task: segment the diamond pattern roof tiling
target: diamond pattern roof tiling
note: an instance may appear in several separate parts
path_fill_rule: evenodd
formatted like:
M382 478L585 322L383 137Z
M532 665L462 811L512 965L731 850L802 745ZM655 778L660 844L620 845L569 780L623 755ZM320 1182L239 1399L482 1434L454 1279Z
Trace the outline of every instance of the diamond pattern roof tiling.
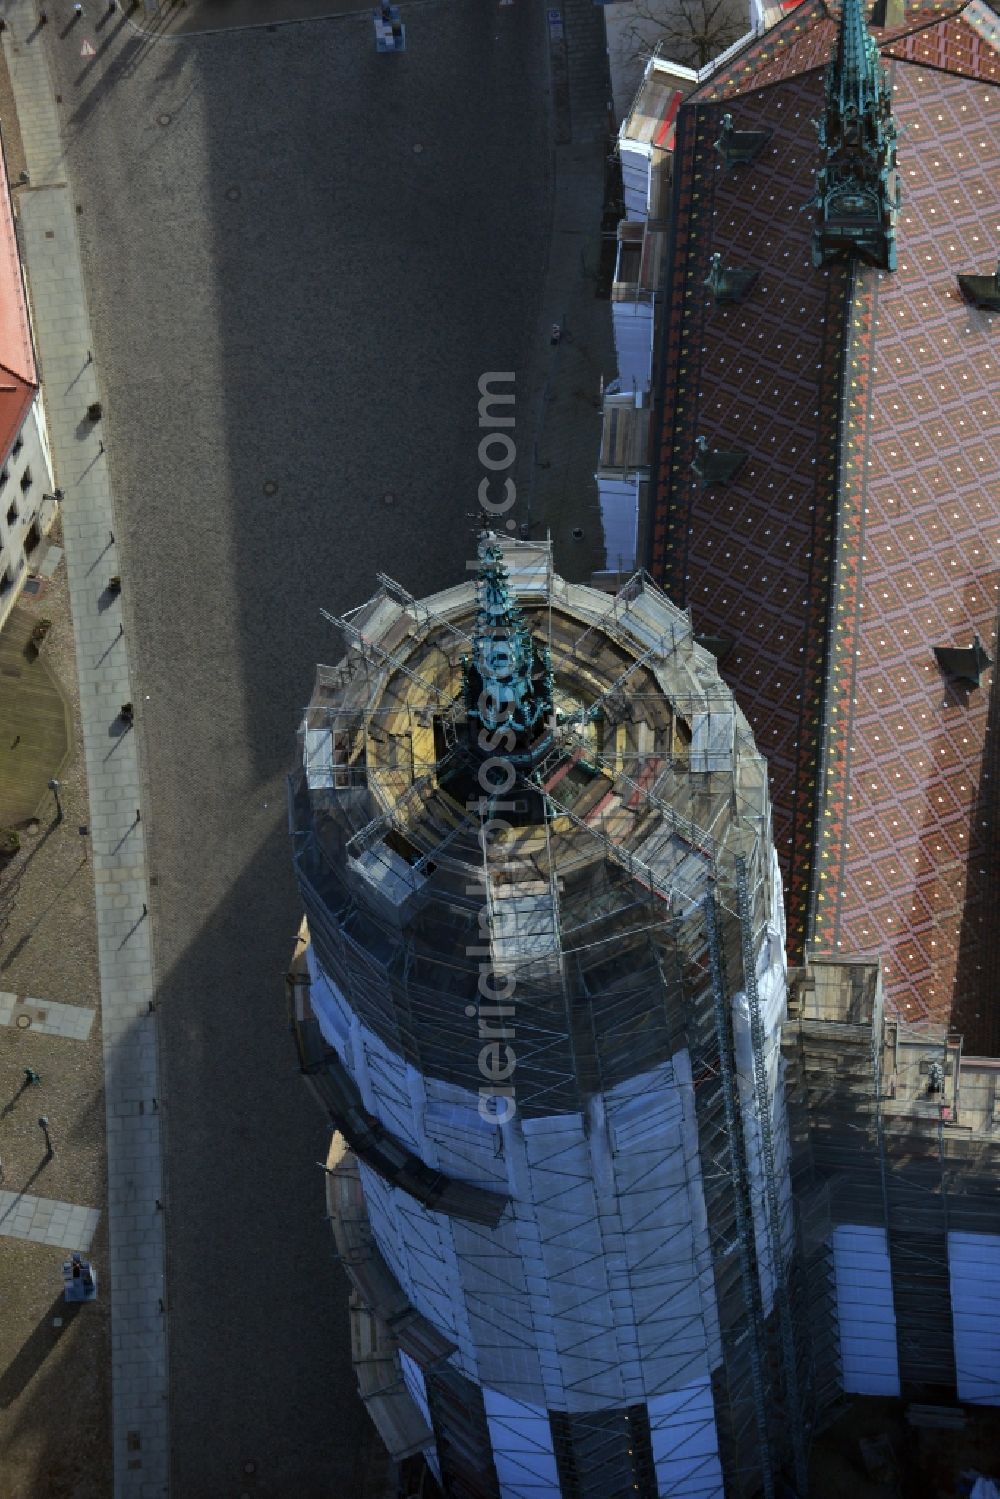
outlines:
M851 372L868 399L848 404L848 425L858 438L863 458L863 505L856 574L840 619L853 650L848 671L835 668L829 696L836 770L826 783L812 942L820 952L881 951L888 1004L907 1019L951 1022L963 1030L969 1050L998 1051L1000 1037L985 952L989 913L989 834L996 817L993 788L984 773L992 698L991 673L979 691L948 682L933 656L934 645L969 643L976 632L995 656L1000 561L1000 408L995 398L1000 318L967 307L954 281L959 268L981 264L995 243L1000 162L1000 90L906 64L893 73L897 118L906 128L898 273L863 272L856 283L851 322L871 318L871 339L857 338ZM886 822L891 854L871 837L877 814Z
M1000 828L993 788L1000 785L1000 708L989 668L979 690L947 681L933 654L934 645L969 644L975 631L995 659L1000 581L1000 404L996 401L999 318L966 305L956 283L958 272L992 272L1000 239L1000 91L990 82L998 51L982 0L963 7L942 2L910 9L906 27L882 35L901 135L898 272L841 264L814 270L809 253L810 199L818 149L811 121L821 113L823 49L832 46L834 9L804 4L689 99L678 116L675 216L667 277L649 544L650 567L702 632L734 641L722 667L768 759L777 847L787 890L790 962L806 951L882 954L888 1007L911 1020L950 1021L964 1029L967 1049L1000 1053L1000 1010L986 997L1000 989L1000 923L988 919L987 890L1000 879ZM713 147L722 114L738 92L737 128L773 130L771 140L751 167L725 169ZM732 483L702 489L690 467L695 436L748 455ZM703 283L715 251L730 265L759 271L752 296L737 306L715 306Z

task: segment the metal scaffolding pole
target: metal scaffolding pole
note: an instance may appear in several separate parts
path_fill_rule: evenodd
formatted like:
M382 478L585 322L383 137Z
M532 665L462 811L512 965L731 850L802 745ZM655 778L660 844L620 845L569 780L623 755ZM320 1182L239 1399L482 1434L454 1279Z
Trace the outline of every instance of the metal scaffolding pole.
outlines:
M714 896L707 895L704 904L712 981L715 1022L718 1043L724 1105L734 1177L734 1201L738 1234L741 1284L751 1332L749 1352L764 1499L774 1499L775 1492L768 1424L767 1399L761 1350L763 1340L751 1253L753 1228L748 1213L749 1188L746 1163L736 1145L739 1135L739 1103L732 1054L731 1018L728 1007L728 989L718 927L718 916Z
M802 1404L799 1389L792 1318L782 1241L771 1119L771 1101L767 1083L764 1049L764 1035L756 977L756 956L753 945L745 858L739 856L736 861L737 894L743 955L744 986L749 1008L756 1106L761 1134L767 1207L768 1236L770 1242L775 1301L777 1305L788 1422L790 1426L796 1486L804 1499L808 1481L808 1462L802 1426Z

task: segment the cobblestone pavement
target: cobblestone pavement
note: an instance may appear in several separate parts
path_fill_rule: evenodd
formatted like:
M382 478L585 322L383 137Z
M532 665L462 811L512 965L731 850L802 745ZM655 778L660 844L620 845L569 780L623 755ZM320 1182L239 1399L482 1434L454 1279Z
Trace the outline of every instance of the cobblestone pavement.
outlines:
M358 0L279 0L204 0L137 0L121 7L132 24L152 35L175 35L231 29L250 25L289 24L308 19L324 19L345 14L355 14L366 9ZM95 14L99 19L106 6L95 0Z
M533 420L532 465L527 481L532 535L552 534L557 568L572 581L589 581L592 572L604 565L603 535L595 474L600 452L600 381L617 373L609 301L595 298L601 247L601 224L609 123L607 103L610 92L602 11L590 0L563 0L558 9L563 25L548 39L557 82L552 229L536 343L535 378L530 405ZM557 344L550 343L551 326L558 324L562 336Z
M144 834L136 813L140 804L137 747L122 707L133 699L119 599L107 588L107 576L119 572L103 427L86 420L87 407L99 396L77 241L75 205L67 185L60 126L34 4L10 3L4 41L30 189L18 195L19 244L25 261L55 475L67 497L62 527L76 644L80 710L90 805L90 866L84 858L81 883L93 877L100 976L107 1146L109 1261L105 1289L113 1298L111 1371L115 1495L143 1497L166 1494L168 1474L160 1117L150 1102L159 1093Z
M163 1213L129 1228L137 1245L166 1222L173 1492L188 1499L242 1492L250 1463L255 1495L357 1493L363 1420L349 1370L345 1282L333 1264L317 1160L325 1156L325 1129L297 1076L284 1024L281 978L299 921L283 818L283 779L315 663L339 649L318 609L344 610L364 598L381 566L418 593L451 582L471 548L478 468L477 383L485 369L517 372L521 492L535 452L532 392L563 393L569 361L552 361L546 330L563 251L586 263L562 228L586 235L599 211L604 147L592 133L583 56L593 59L593 25L569 14L571 127L560 162L568 176L554 223L544 13L521 0L507 7L424 0L409 13L405 56L377 58L368 14L206 35L142 34L121 14L77 30L60 3L43 35L15 44L47 49L62 136L39 133L31 184L69 180L93 317L94 376L106 410L102 433L118 503L114 531L143 767L142 829L116 800L95 833L126 849L135 878L146 846L157 975L155 1024L162 1052L157 1112L167 1152ZM597 419L572 399L546 452L568 453L593 474ZM132 1115L108 1111L111 1136L148 1129L152 1072L142 1061ZM134 912L135 893L113 865L102 880ZM130 1024L151 1044L141 983ZM125 940L147 944L151 926L144 919ZM97 548L101 535L82 531L75 545Z
M478 379L485 370L515 370L526 388L537 323L550 194L544 18L535 6L427 0L408 14L408 49L400 58L375 55L369 15L151 41L114 22L103 29L91 60L57 23L47 33L94 321L95 365L106 410L103 433L118 503L117 538L144 779L142 830L149 852L164 1134L173 1492L188 1499L240 1493L249 1462L256 1496L361 1492L356 1459L365 1418L353 1390L344 1280L333 1261L320 1172L327 1130L300 1080L285 1023L282 979L299 921L284 815L284 779L315 664L340 648L318 609L345 610L366 596L380 566L420 592L453 580L470 550L479 477Z

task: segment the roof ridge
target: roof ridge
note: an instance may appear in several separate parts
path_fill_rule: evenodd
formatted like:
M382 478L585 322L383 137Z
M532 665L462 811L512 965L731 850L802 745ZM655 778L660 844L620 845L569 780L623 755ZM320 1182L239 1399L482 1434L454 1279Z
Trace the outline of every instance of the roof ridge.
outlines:
M939 25L946 21L960 18L964 11L969 8L973 0L958 0L954 7L934 15L926 16L911 23L904 22L902 26L893 28L873 27L873 33L880 33L875 38L880 49L923 31Z
M711 74L684 100L685 104L696 102L716 102L704 95L704 91L718 86L720 78L726 76L740 63L747 63L763 46L781 45L784 31L805 32L808 28L804 23L801 13L803 5L785 15L773 26L757 34L748 33L745 39L747 45L740 51L726 57L724 66ZM810 14L809 21L830 19L826 0L813 0L813 8L822 11L821 15Z

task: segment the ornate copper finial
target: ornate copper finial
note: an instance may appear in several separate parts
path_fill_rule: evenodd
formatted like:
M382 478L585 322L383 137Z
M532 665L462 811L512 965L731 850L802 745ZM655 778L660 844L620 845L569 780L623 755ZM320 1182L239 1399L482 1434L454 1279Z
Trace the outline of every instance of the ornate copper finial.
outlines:
M536 644L508 585L508 572L496 533L487 531L482 534L477 548L480 564L477 584L478 610L472 657L466 660L466 691L469 720L477 735L481 727L490 736L503 729L512 730L519 744L505 749L524 748L552 712L553 693L551 670L545 654Z

